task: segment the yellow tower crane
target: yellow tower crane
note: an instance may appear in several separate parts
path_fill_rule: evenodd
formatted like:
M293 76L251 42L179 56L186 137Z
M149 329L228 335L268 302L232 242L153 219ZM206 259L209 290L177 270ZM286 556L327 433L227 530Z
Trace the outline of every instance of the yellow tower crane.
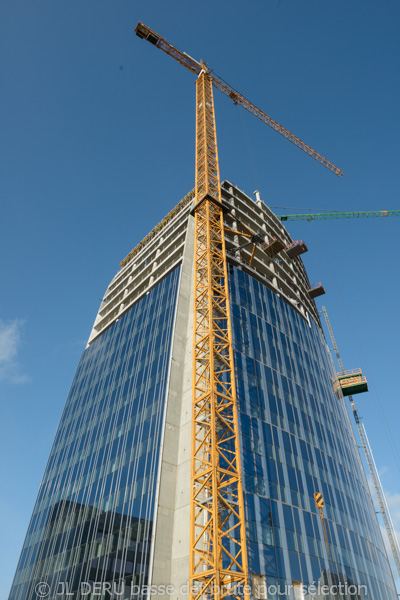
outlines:
M139 37L148 41L171 56L198 76L196 83L196 173L194 214L195 220L195 247L192 436L191 472L190 561L189 568L190 598L221 600L225 598L250 599L248 573L244 507L236 395L223 216L224 210L221 198L218 154L213 96L213 86L222 91L236 103L244 107L337 175L344 174L337 167L284 128L209 71L205 64L180 51L140 21L135 30Z

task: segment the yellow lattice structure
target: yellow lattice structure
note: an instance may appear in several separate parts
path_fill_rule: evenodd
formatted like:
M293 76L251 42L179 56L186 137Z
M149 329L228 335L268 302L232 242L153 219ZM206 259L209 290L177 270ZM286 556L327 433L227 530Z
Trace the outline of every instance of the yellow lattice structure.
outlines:
M196 171L195 220L195 264L192 444L192 482L190 536L190 599L198 599L249 598L245 525L235 384L223 219L223 210L220 194L220 180L211 76L203 69L198 78L196 88Z
M198 76L196 87L196 151L195 228L194 350L193 357L192 472L190 539L190 600L222 600L226 598L249 599L247 554L236 397L223 218L223 207L221 201L219 169L212 86L214 86L337 175L341 176L344 172L287 130L208 70L205 64L194 59L170 44L167 40L139 21L135 30L137 35L165 52ZM263 243L263 238L247 229L247 233L233 232L248 238L253 247L250 264L253 260L257 243Z

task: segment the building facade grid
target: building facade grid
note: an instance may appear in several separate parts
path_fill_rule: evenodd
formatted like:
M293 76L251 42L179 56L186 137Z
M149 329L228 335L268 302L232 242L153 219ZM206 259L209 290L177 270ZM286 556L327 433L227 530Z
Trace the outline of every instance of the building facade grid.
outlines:
M74 594L74 600L99 598L82 592L81 583L108 583L123 591L120 600L143 596L132 592L155 580L166 584L186 581L189 570L190 438L192 343L191 319L193 280L193 221L189 195L163 224L131 255L108 287L73 382L43 478L11 590L9 600L36 600L38 582L49 586L48 600L56 600L62 591ZM314 584L365 586L365 590L344 597L360 599L393 600L397 594L344 398L333 393L331 379L336 370L322 331L315 302L308 296L309 280L300 257L293 260L283 251L277 260L257 250L253 265L248 264L251 248L237 252L238 238L232 231L242 223L265 236L281 236L287 244L292 241L280 222L261 201L255 202L228 181L222 187L226 221L232 232L227 236L228 268L249 566L254 599L312 600L296 591L285 591L285 585ZM324 494L328 546L314 499L314 492ZM268 586L268 595L255 591L260 581ZM323 596L325 600L343 597L334 593ZM175 589L178 600L188 597Z
M60 423L39 492L11 591L10 600L34 600L37 596L37 585L44 581L50 590L48 598L57 598L66 589L77 598L89 588L80 589L80 582L112 582L118 585L123 583L129 598L131 586L142 586L147 581L155 514L155 486L158 467L176 300L180 270L179 266L89 347L82 355Z
M330 383L335 371L328 347L320 328L312 321L308 325L290 306L255 279L238 269L230 267L230 285L238 400L239 406L250 573L264 577L268 586L280 585L282 590L296 582L307 584L365 586L368 596L359 595L353 597L393 598L393 581L365 476L361 468L360 458L344 401L333 393ZM321 492L324 497L330 556L327 549L321 522L314 500L314 492ZM287 597L277 592L276 598Z

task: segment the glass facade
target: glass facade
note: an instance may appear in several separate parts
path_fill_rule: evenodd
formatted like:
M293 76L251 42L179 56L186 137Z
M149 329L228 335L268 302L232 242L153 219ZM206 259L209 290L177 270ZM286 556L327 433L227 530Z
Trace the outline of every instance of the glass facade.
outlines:
M243 477L249 567L254 599L290 600L351 598L381 600L394 600L396 593L373 505L344 400L332 392L331 377L336 373L326 341L317 324L300 316L297 311L261 283L239 269L229 265L229 279ZM174 322L180 274L177 267L102 334L83 353L63 413L36 502L10 594L9 600L36 600L39 596L53 600L70 596L75 600L114 597L123 600L135 597L133 591L147 584L152 555L158 478ZM302 593L300 585L330 585L329 594ZM323 493L326 534L313 494ZM101 585L102 594L88 592L95 589L94 582Z
M155 495L175 311L180 269L176 268L86 349L81 358L55 439L37 499L10 594L10 600L33 600L38 597L63 598L69 593L75 598L92 598L87 592L93 582L106 582L112 591L124 589L123 598L131 598L131 587L146 585L150 558L150 544L155 514ZM81 582L88 582L88 586L81 586Z
M335 370L326 342L318 326L311 319L309 324L289 305L252 277L230 266L230 289L242 456L249 563L253 583L262 581L269 593L254 596L262 598L371 598L375 600L392 600L396 593L374 509L344 401L336 397L331 388L331 378ZM305 596L298 587L286 592L293 583L333 586L329 595ZM314 492L322 492L325 503L324 510L328 542L326 543L322 521L314 500ZM365 586L356 592L354 586Z

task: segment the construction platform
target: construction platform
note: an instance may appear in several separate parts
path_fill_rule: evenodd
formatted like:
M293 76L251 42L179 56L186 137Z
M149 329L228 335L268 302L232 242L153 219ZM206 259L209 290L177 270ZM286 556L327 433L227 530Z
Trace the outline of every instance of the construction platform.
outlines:
M343 395L346 396L362 393L368 391L368 386L367 382L366 377L362 375L361 369L353 369L355 370L343 371L337 374L336 378L332 378L333 386L333 391L336 392L341 389Z
M288 256L293 259L294 258L308 251L308 249L306 245L303 240L298 240L290 244L285 248L285 250Z
M264 242L261 246L262 249L268 256L273 257L280 253L285 247L285 243L280 239L278 237L274 236L267 241L269 242Z
M321 282L314 284L308 291L308 293L311 298L315 298L317 297L325 294L325 290Z

